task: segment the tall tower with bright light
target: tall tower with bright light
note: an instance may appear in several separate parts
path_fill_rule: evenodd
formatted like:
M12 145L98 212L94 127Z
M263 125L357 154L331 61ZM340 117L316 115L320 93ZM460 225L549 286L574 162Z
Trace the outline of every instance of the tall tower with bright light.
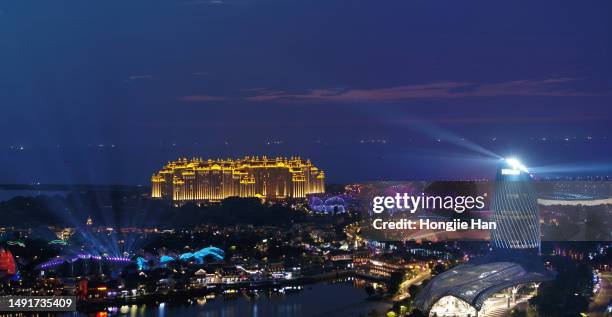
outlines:
M491 238L492 246L497 250L534 252L539 253L540 245L540 235L539 212L536 193L529 170L516 158L507 158L500 161L496 176L494 194L492 201L492 220L497 223L497 229L493 230Z

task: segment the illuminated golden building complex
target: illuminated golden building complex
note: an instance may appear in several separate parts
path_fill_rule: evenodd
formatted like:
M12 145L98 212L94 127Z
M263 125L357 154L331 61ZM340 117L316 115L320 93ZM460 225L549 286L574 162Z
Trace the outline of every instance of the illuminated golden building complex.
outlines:
M324 172L316 167L308 160L304 160L298 157L284 158L280 157L270 158L264 157L247 157L235 160L204 160L197 158L189 160L185 158L166 164L162 170L152 176L152 197L170 199L174 201L218 201L230 196L249 197L260 197L269 199L304 198L307 194L324 193Z

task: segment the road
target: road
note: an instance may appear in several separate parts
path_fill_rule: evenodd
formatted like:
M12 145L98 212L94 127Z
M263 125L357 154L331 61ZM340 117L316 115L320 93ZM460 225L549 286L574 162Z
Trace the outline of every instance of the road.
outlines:
M589 306L588 313L588 317L603 317L606 308L608 304L612 298L612 272L605 272L599 274L601 281L601 287L597 294L594 297Z
M398 292L393 298L394 301L399 301L404 299L410 296L408 289L411 285L417 284L423 281L431 276L431 272L432 271L428 270L427 271L420 273L414 277L410 279L404 281L400 284Z

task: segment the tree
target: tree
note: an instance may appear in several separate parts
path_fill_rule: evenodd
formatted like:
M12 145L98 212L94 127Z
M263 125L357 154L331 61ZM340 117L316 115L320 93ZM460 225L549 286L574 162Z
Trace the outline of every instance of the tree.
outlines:
M513 317L527 317L527 312L525 311L514 309L511 312L510 316Z
M538 290L538 295L534 297L530 300L530 304L535 306L538 315L543 317L570 316L578 316L588 308L588 303L587 294L592 290L592 270L586 265L581 263L577 264L569 259L563 258L552 258L553 265L559 274L554 281L544 284Z
M400 271L398 272L393 272L390 277L389 282L387 283L390 295L391 294L395 294L399 289L399 287L403 280L404 274L404 272Z
M445 270L446 272L446 268L443 264L439 263L433 267L432 272L435 276L436 275L443 273Z
M365 288L365 290L368 296L373 296L375 294L375 290L373 286L368 284Z
M408 317L426 317L428 316L424 314L424 313L417 309L416 309L412 311Z

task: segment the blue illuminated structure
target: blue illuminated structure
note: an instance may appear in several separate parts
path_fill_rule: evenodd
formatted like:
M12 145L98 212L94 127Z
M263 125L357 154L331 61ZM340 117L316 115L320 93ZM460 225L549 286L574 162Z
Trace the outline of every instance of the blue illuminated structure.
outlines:
M148 270L149 268L149 264L147 260L142 257L138 257L136 260L137 266L140 271L144 270Z
M311 209L317 212L322 212L324 209L324 203L322 199L316 196L311 196L309 199L309 205Z
M46 269L54 267L59 265L65 263L64 259L62 258L58 258L60 259L54 259L46 262L38 266L40 270L41 269Z
M57 239L55 240L49 241L48 244L53 245L68 245L68 243L66 241Z
M179 256L179 259L182 261L188 261L192 258L194 257L194 253L186 252L188 253L184 253Z
M501 161L497 172L495 183L495 189L492 201L492 219L497 225L497 230L493 230L491 234L491 243L494 248L500 250L519 250L539 252L540 244L540 236L539 213L536 191L532 182L532 178L525 166L517 160L512 158L508 158Z
M199 264L203 264L205 256L212 256L214 260L220 261L224 259L224 251L216 247L210 247L204 248L200 250L193 253L184 253L179 256L179 259L183 261L188 261L193 259Z
M20 241L7 241L7 245L24 247L24 248L26 247L25 243L24 243Z
M47 269L55 267L65 263L72 263L76 262L80 260L86 260L103 261L121 264L127 264L131 263L131 259L126 257L117 257L103 256L87 254L77 254L76 256L68 257L65 256L56 258L41 264L37 267L40 269Z
M309 205L312 210L318 213L334 214L341 213L346 213L346 201L343 197L339 196L333 196L328 198L324 201L319 197L315 196L311 196L309 200Z
M199 264L203 264L206 257L212 257L213 260L220 261L224 259L225 255L224 251L221 249L216 247L210 246L191 253L189 252L181 254L178 258L168 255L162 255L159 259L159 265L164 266L172 262L176 262L178 260L186 262L193 260ZM124 257L102 256L82 253L72 256L66 256L55 258L39 265L38 269L49 269L65 263L74 263L81 260L93 260L99 262L103 261L108 262L122 264L134 263L130 258ZM135 262L139 270L146 270L150 269L150 261L142 257L137 257Z
M172 256L168 255L164 255L160 256L158 264L163 267L178 260L184 262L189 262L193 260L198 264L205 264L205 259L208 255L214 259L212 260L220 261L224 259L225 254L223 250L219 248L210 246L212 247L207 247L192 253L193 252L188 252L181 254L177 257ZM143 257L139 257L135 260L139 270L146 270L150 269L150 262Z
M328 213L332 213L334 214L339 213L344 213L345 211L345 200L339 196L335 196L325 200L324 205L325 211Z

